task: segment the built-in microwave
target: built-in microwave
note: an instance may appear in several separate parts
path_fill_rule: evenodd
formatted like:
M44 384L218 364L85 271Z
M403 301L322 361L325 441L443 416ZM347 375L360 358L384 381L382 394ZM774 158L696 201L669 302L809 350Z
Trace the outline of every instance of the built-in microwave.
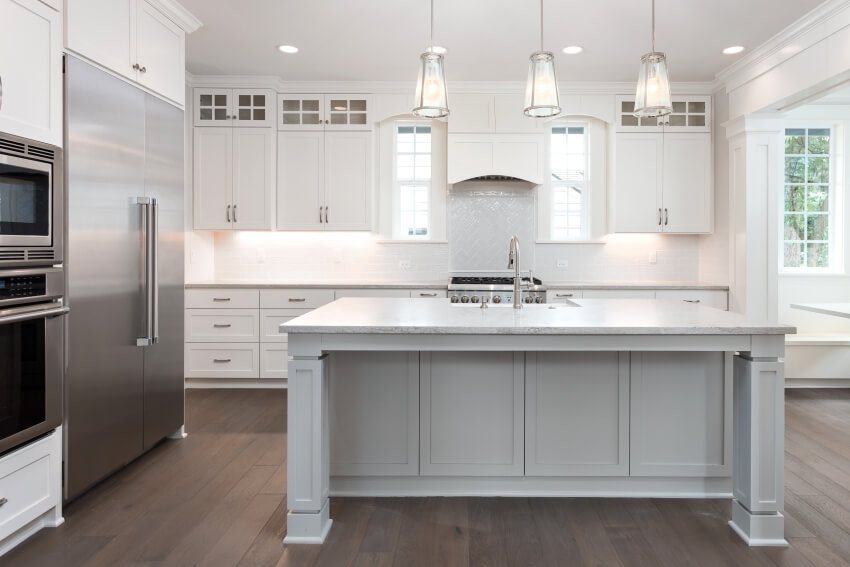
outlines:
M0 270L0 376L0 454L10 451L58 427L62 422L62 407L64 364L64 335L66 307L63 300L64 276L60 268L39 268L33 269Z
M62 152L61 148L10 135L0 134L0 267L40 265L52 265L62 262L64 224Z

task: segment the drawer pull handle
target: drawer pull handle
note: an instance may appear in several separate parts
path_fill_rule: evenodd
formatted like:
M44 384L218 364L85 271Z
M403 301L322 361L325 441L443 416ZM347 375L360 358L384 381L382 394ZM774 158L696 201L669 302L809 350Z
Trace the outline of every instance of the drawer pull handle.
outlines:
M306 298L289 298L288 301L291 302L306 302Z
M684 301L690 303L699 303L702 301L698 299L686 299L682 301Z
M216 302L226 302L231 301L231 298L227 297L228 298L213 298L213 301Z
M422 297L437 297L437 293L420 293L419 295Z
M215 329L216 328L227 328L231 327L231 324L217 324L217 323L213 325Z
M231 359L229 358L225 359L214 359L214 363L227 363L231 362Z
M556 297L573 297L574 295L573 293L570 293L566 294L556 294Z
M7 503L9 501L5 498L0 498L0 507L1 507Z

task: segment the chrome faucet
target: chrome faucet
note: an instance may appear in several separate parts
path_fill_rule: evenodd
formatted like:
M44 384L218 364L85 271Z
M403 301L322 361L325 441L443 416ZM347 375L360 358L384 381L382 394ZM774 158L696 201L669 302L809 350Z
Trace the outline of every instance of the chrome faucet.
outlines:
M514 268L515 273L513 291L513 309L522 309L521 292L520 261L520 248L518 236L514 235L511 239L509 245L509 254L507 268Z

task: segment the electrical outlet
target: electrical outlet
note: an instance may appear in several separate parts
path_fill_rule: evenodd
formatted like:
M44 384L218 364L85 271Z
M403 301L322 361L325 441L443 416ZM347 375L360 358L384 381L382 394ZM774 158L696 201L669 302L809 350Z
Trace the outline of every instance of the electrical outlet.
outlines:
M558 259L556 262L556 267L559 268L567 268L568 266L568 260L564 259Z
M658 256L658 251L654 250L649 252L648 263L651 264L657 264Z
M399 263L399 268L402 269L410 269L411 267L411 261L409 260L401 260Z

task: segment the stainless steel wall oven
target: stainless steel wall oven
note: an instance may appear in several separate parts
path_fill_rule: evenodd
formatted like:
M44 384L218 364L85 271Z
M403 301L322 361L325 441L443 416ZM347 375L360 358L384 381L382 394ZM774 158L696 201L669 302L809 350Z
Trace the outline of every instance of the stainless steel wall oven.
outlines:
M64 322L68 308L63 304L64 276L61 269L55 268L0 270L0 455L51 431L62 423L64 352Z
M5 134L0 134L0 267L59 264L63 258L64 217L62 152L60 148Z

